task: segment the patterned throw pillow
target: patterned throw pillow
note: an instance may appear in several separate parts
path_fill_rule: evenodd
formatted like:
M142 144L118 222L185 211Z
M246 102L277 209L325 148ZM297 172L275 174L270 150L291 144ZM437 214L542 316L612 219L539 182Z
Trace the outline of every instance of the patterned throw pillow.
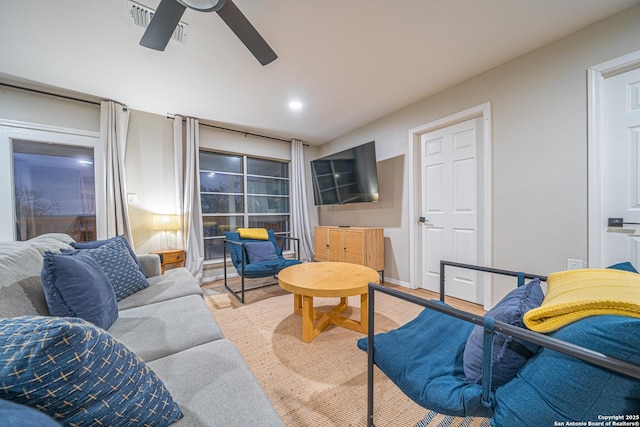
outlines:
M183 416L181 410L157 375L136 355L106 332L80 319L31 316L0 319L0 398L33 407L48 414L63 425L144 426L168 426Z
M93 249L84 249L81 251L85 252L95 259L102 268L112 285L116 295L116 299L119 301L130 295L148 287L149 283L138 267L122 240L116 239L110 242Z
M128 242L124 237L124 235L120 235L109 239L93 241L85 242L71 242L70 244L73 248L78 249L93 249L112 242L115 241L121 241L126 247L129 253L136 263L140 271L147 277L148 277L135 253L133 249Z

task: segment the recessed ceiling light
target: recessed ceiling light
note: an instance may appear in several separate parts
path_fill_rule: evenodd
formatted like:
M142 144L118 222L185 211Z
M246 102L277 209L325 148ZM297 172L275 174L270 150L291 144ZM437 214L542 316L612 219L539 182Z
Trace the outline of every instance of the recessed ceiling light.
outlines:
M303 106L301 102L299 101L290 101L289 104L289 108L293 110L300 110L302 107Z

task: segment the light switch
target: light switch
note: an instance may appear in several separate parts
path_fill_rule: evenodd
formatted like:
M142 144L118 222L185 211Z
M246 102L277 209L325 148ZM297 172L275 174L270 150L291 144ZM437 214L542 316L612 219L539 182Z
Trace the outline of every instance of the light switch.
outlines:
M137 194L135 193L129 193L128 192L127 197L128 204L132 205L136 205L137 203Z

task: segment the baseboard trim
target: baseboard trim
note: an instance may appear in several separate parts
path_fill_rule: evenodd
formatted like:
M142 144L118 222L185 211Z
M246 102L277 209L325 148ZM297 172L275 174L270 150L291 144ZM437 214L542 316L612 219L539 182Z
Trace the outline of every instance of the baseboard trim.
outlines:
M384 281L387 283L404 287L411 289L416 289L418 288L410 283L398 280L393 278L385 277Z

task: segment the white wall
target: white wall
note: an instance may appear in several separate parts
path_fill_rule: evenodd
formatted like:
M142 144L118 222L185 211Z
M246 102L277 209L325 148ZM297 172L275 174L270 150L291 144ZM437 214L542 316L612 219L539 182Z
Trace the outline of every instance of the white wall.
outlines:
M100 106L79 101L69 100L54 96L49 96L11 88L4 86L0 86L0 119L42 124L57 127L99 132ZM10 82L17 85L20 83Z
M319 208L319 220L322 225L368 225L385 227L385 276L400 283L409 282L409 220L413 220L407 211L408 191L406 167L408 152L408 130L487 102L491 102L493 121L493 266L545 274L566 268L567 257L587 261L587 71L588 67L640 49L640 5L520 57L429 98L351 132L323 146L320 156L376 139L381 183L380 204L352 205L343 209ZM508 289L500 285L494 292L494 300L500 298Z
M309 192L312 222L327 225L381 226L385 228L385 277L399 283L409 284L409 243L408 180L414 178L407 176L408 130L480 104L491 102L493 110L493 266L543 273L564 269L567 258L587 260L587 174L586 71L588 67L640 49L640 5L471 79L443 92L351 132L317 149L305 149L307 173L309 160L372 140L376 140L380 183L380 202L336 207L315 208ZM138 204L130 210L136 248L141 253L161 248L161 236L151 230L150 216L157 211L169 211L175 204L173 185L172 121L162 116L132 110L126 161L128 191L138 195ZM95 131L99 130L99 110L97 106L0 87L0 119L20 120ZM203 128L200 136L204 147L288 160L289 144ZM507 290L499 287L493 295L497 298Z

